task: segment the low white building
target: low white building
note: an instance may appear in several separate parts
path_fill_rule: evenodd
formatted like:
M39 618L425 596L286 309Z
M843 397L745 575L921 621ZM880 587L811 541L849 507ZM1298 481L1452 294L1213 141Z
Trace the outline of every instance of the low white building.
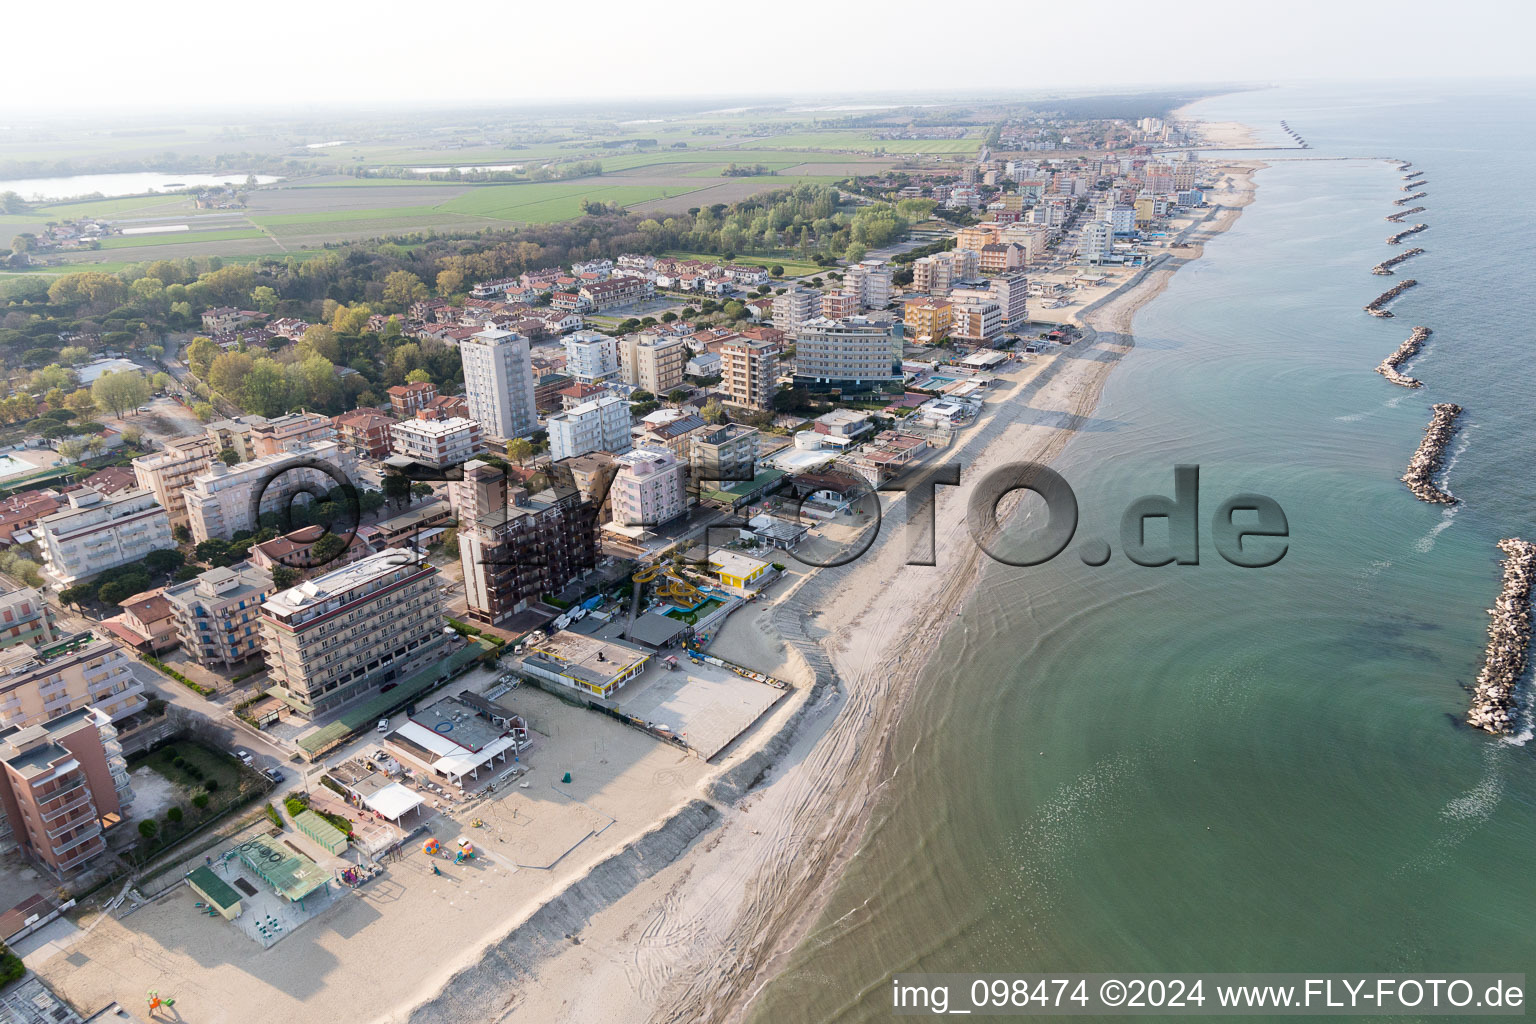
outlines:
M174 547L168 514L148 490L130 489L108 496L86 486L69 493L69 506L37 521L44 575L58 587L65 587L106 570L138 562L151 551Z

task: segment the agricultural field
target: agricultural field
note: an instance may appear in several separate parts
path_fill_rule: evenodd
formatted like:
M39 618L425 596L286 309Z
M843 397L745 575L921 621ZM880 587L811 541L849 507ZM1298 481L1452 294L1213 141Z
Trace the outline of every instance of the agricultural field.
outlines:
M222 230L206 231L168 232L164 233L114 237L103 240L100 244L102 251L171 245L197 245L243 239L264 237L262 232L253 228L231 228Z

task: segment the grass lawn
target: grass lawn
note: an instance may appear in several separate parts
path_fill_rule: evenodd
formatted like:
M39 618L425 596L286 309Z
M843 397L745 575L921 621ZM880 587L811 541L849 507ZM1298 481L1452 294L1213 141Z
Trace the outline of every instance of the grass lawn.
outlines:
M602 179L590 178L579 182L530 183L480 187L439 205L441 211L503 220L543 223L572 219L580 215L580 202L584 198L628 205L669 196L686 190L686 188L669 189L655 186L600 185Z
M52 220L77 219L83 217L120 217L142 212L147 215L171 212L166 208L179 205L190 211L196 208L190 196L182 194L167 195L145 195L107 199L61 202L35 208L34 217L47 221Z
M168 780L189 790L202 789L208 780L218 780L217 794L233 793L238 789L241 779L241 769L231 757L189 740L183 740L170 743L151 752L145 757L133 759L129 768L147 765ZM174 762L178 757L201 773L201 778L184 767L177 767Z

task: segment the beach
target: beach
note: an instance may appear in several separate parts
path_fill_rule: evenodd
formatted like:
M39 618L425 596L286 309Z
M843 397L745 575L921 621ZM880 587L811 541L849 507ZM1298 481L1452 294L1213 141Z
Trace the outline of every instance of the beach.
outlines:
M350 892L302 931L264 953L191 910L188 890L179 889L125 917L105 915L81 922L88 930L33 965L62 992L89 1008L115 998L127 1004L149 984L176 996L190 1019L253 1024L277 1013L395 1022L738 1020L752 1013L754 998L823 911L832 887L857 850L894 760L889 741L928 659L972 595L987 558L971 538L964 512L973 487L993 467L1023 460L1051 462L1092 414L1107 378L1132 345L1132 318L1212 236L1227 230L1253 198L1256 163L1231 164L1206 218L1144 268L1112 271L1087 306L1052 311L1086 328L1082 340L1039 359L986 396L986 410L940 458L962 463L961 485L938 490L935 566L910 566L901 495L891 492L880 536L865 555L845 567L815 571L795 565L768 597L735 614L715 642L714 653L789 681L796 689L711 766L610 720L533 695L536 721L560 722L533 755L547 789L550 769L571 767L598 838L544 871L514 864L488 838L489 856L462 880L439 880L414 858L392 864L381 882ZM516 821L492 823L515 836Z
M909 566L901 512L892 509L874 546L852 565L803 576L772 605L733 620L718 642L720 651L749 665L798 681L815 675L800 652L772 633L787 615L823 644L837 677L822 684L790 744L758 787L737 804L720 806L721 820L678 859L588 920L577 944L544 961L499 1003L504 1021L729 1021L751 1015L753 1000L821 912L845 862L854 855L890 769L889 737L930 654L973 593L985 558L966 529L964 509L972 487L994 466L1025 459L1049 463L1092 412L1106 379L1133 343L1130 331L1135 312L1158 295L1183 263L1199 257L1204 241L1230 227L1254 196L1253 164L1236 165L1212 203L1222 207L1163 262L1095 305L1083 318L1094 337L1059 353L1045 370L988 399L988 410L945 456L963 462L961 486L939 489L935 534L937 566ZM474 1003L455 998L411 1019L470 1023Z

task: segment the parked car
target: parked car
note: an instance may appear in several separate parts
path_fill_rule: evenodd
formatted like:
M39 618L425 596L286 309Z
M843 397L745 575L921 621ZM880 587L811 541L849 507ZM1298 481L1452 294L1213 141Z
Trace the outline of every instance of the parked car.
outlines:
M274 783L281 783L285 777L284 773L280 769L274 768L265 770L264 774Z
M389 730L389 721L387 718L378 720L377 729L377 733L387 733Z
M253 766L253 761L251 753L244 749L236 749L234 752L235 756L247 767Z

